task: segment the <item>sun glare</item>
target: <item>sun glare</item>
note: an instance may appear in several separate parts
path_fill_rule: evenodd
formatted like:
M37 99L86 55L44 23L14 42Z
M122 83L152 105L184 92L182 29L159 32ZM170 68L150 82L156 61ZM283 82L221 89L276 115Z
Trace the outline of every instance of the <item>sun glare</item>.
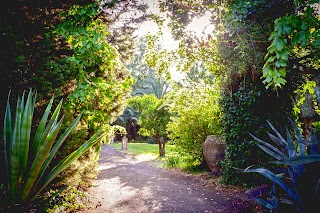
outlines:
M187 30L189 30L195 33L195 35L199 38L208 34L210 34L213 32L214 28L213 24L210 23L210 20L211 14L208 10L204 15L198 18L194 18L191 23L187 26Z
M198 18L194 18L191 23L187 26L186 30L193 32L196 37L200 38L205 37L209 34L212 34L214 27L210 22L211 13L208 10L204 15ZM162 36L160 39L161 45L166 49L170 51L178 48L179 43L173 39L170 29L167 27L170 20L166 18L164 14L162 16L165 20L164 25L162 29ZM141 24L139 28L134 34L140 37L144 36L148 33L155 34L159 31L159 27L155 22L151 21L146 21ZM142 0L143 2L148 4L149 7L148 12L161 15L159 7L157 0ZM180 81L185 78L185 74L177 71L173 68L171 68L171 74L174 81Z

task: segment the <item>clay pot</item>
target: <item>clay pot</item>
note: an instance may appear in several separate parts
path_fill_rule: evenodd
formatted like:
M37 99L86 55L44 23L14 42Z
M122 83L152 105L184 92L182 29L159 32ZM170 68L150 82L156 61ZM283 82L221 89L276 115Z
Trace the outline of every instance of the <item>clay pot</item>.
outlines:
M220 172L220 168L217 164L217 163L219 160L223 160L225 156L225 143L220 135L209 135L206 139L203 145L203 154L207 164L213 174L218 175Z

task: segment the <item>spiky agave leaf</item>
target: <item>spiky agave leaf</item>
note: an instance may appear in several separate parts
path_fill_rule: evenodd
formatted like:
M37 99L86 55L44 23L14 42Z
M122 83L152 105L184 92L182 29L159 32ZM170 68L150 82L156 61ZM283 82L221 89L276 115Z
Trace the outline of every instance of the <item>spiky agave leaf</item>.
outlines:
M296 195L276 174L267 169L260 167L256 168L252 167L248 167L243 171L248 173L251 172L258 173L262 175L272 181L278 184L295 202L296 201L298 197Z
M250 134L256 141L260 143L261 144L258 144L259 147L268 154L275 158L279 160L280 159L282 159L286 157L285 153L281 152L280 150L268 143L258 138L251 134Z
M4 143L4 152L5 162L6 170L5 168L6 173L6 177L8 181L7 187L10 191L11 187L11 184L10 186L11 180L11 176L9 172L9 168L11 167L10 151L11 149L10 145L12 141L13 133L12 124L13 126L12 119L11 110L9 101L10 95L10 93L9 93L7 101L7 103L4 121L4 139L3 137Z
M27 200L28 196L30 193L35 184L38 179L42 166L48 156L54 142L58 134L62 124L62 118L52 129L48 134L46 138L36 154L36 156L33 162L30 170L28 174L25 186L22 193L21 198L23 201Z
M273 202L266 200L265 200L261 198L254 198L255 201L259 204L268 209L272 210L278 208L278 206L274 206Z
M29 150L30 139L31 133L31 128L35 102L34 100L35 98L33 94L32 95L32 90L30 90L27 98L23 114L22 113L21 128L21 138L19 147L20 153L20 159L19 157L20 164L21 176L25 175L25 172L27 165Z
M54 169L46 175L44 175L47 168L58 149L78 123L82 114L80 114L61 136L56 142L56 140L64 118L58 119L62 103L62 99L48 121L49 116L53 102L53 96L50 101L41 119L31 145L30 135L32 126L32 120L35 104L36 94L30 89L29 93L25 102L25 92L21 98L19 96L16 107L15 120L13 124L9 100L10 92L8 97L4 123L4 147L6 166L6 173L8 181L7 188L15 201L26 202L34 200L37 195L59 174L93 145L100 141L105 135L104 131L100 131L64 160L54 167ZM26 165L30 165L29 170Z
M40 172L39 179L40 181L40 179L48 167L51 161L60 147L66 139L70 133L76 126L79 122L83 113L81 113L71 124L61 136L58 140L54 145L54 146L51 150L49 155L46 159L45 162L42 167Z
M46 123L50 113L54 98L53 96L47 106L45 111L38 125L38 127L33 141L32 148L33 153L37 153L36 152L41 141L42 135L43 137L44 130L46 126Z
M100 130L100 131L93 135L89 140L76 150L55 166L48 175L47 175L40 181L39 188L35 190L35 194L30 195L29 200L33 201L40 192L56 177L72 163L76 160L86 151L95 144L100 141L105 137L105 133L104 130Z
M302 155L304 156L300 156L290 157L286 158L275 161L273 163L279 164L288 165L296 166L303 165L311 163L318 162L320 161L320 155Z
M287 142L286 141L281 135L268 120L267 122L268 124L271 128L276 134L282 143L286 145L284 146L287 146Z
M291 135L288 129L287 128L286 126L287 144L288 142L287 150L288 148L288 156L291 157L297 156L296 147L295 149L294 143L292 139Z
M311 138L309 142L310 143L304 143L307 145L307 149L310 150L310 155L315 155L319 154L319 142L316 138L316 134L315 136L313 129L311 133Z

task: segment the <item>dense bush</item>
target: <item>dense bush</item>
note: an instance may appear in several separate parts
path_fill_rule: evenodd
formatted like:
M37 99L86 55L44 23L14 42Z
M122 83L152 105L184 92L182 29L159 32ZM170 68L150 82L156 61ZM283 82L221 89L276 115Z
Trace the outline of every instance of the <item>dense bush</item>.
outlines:
M57 160L62 158L78 147L81 142L96 132L98 128L102 127L111 130L110 124L124 109L126 100L129 96L133 81L125 67L119 59L119 55L115 48L107 42L106 38L108 34L107 27L103 21L98 15L98 7L97 3L82 5L73 5L69 10L61 14L63 19L53 32L54 39L65 41L67 44L67 48L70 54L63 57L58 64L68 64L67 72L71 72L76 73L74 81L70 82L69 93L64 108L68 114L67 119L70 119L80 111L84 111L83 116L87 123L82 123L81 134L73 135L58 154ZM91 181L95 178L97 173L96 168L101 144L98 144L78 160L78 164L76 163L69 168L68 171L61 176L65 184L69 183L78 186L84 187L90 185ZM111 134L104 139L105 144L110 140Z
M203 153L203 148L202 146L208 135L216 135L221 133L220 118L220 112L218 104L218 98L217 91L209 85L203 85L194 83L191 87L178 88L172 92L171 96L168 99L169 110L171 115L170 120L167 126L168 136L171 140L170 143L175 144L178 152L187 162L188 166L198 166L202 163L204 163Z
M254 185L261 182L261 177L256 175L249 178L247 174L243 174L239 169L243 169L251 165L255 164L258 158L261 165L266 165L270 158L263 153L257 146L253 146L254 140L250 137L250 133L254 132L258 137L264 139L268 137L267 133L265 132L266 124L264 120L273 119L282 127L281 131L285 131L284 126L289 123L285 119L287 115L292 117L292 103L290 102L283 103L283 98L287 97L284 91L280 92L278 95L271 91L267 91L262 84L256 84L247 79L246 86L242 87L245 84L240 83L241 86L232 95L228 94L223 95L220 101L223 110L222 119L222 129L223 135L226 141L226 155L225 159L222 163L223 178L223 182L230 184L235 184Z

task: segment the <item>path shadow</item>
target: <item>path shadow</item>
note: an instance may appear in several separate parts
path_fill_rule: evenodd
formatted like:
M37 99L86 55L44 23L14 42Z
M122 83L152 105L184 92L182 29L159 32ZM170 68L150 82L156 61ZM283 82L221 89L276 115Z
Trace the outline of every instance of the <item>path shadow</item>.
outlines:
M108 204L109 212L126 212L130 209L130 212L168 212L172 213L189 212L222 212L227 213L231 212L244 213L249 213L251 208L250 203L243 194L236 194L227 192L222 190L205 187L196 179L186 175L150 165L148 162L142 162L138 161L132 157L109 146L104 146L101 152L99 162L99 174L95 186L99 193L104 193L108 199Z

